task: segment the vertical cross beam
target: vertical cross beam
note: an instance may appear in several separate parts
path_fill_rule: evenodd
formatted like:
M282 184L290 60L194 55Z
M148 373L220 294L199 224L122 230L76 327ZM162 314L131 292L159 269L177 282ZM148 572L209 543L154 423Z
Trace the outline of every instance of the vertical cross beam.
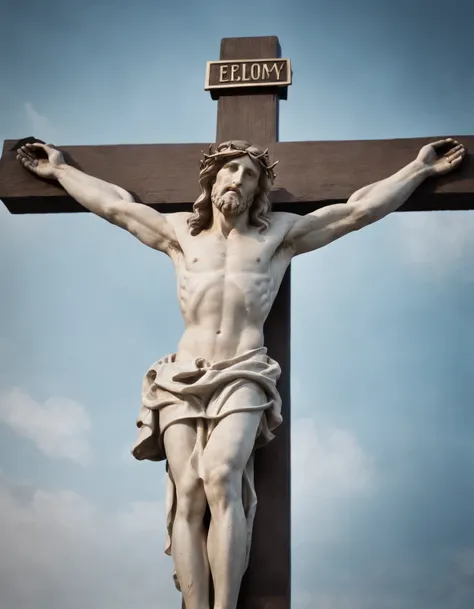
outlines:
M238 609L289 609L291 568L290 559L291 510L290 487L290 269L288 269L270 314L265 325L265 339L269 355L281 364L282 372L279 387L283 402L283 424L276 432L276 438L266 447L256 452L255 465L255 479L258 504L253 534L249 567L242 583ZM238 95L234 92L220 96L218 102L217 143L233 139L244 140L265 147L278 140L278 97L276 92ZM220 60L245 59L261 59L282 57L277 37L222 39Z

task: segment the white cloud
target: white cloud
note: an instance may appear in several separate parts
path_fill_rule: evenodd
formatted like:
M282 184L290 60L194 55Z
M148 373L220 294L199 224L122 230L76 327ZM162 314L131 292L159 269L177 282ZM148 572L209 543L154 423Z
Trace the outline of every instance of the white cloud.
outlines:
M452 559L454 563L457 567L460 572L461 573L469 578L474 578L474 548L470 547L459 550L453 554Z
M471 268L474 252L474 212L460 211L456 212L429 212L394 214L390 219L395 230L395 235L401 249L401 255L410 264L429 274L433 279L441 279L454 270L462 270L467 264Z
M49 457L60 459L68 459L82 465L87 465L91 458L91 451L87 436L90 428L90 420L82 405L67 398L49 398L42 405L20 389L14 388L0 394L0 420L6 424L18 435L33 441L39 450Z
M31 135L49 143L57 143L58 132L49 119L37 112L32 103L28 101L24 105L27 120L32 130Z
M334 572L329 576L331 583L320 581L319 586L313 581L305 582L308 588L297 590L293 596L292 609L378 609L382 608L403 609L410 607L437 609L467 609L473 607L474 593L474 548L468 547L439 552L430 548L424 558L408 552L404 554L393 554L388 566L384 559L364 572L364 576ZM366 560L362 552L361 561ZM368 537L367 542L370 547L371 541Z
M350 431L339 429L318 429L313 419L298 419L294 425L293 434L294 449L293 462L296 476L294 480L295 486L295 492L305 495L308 490L317 494L321 497L330 498L343 493L357 491L366 489L372 480L372 472L370 460L359 445L354 435ZM296 472L301 472L301 477Z
M359 444L355 436L347 430L318 427L312 419L298 419L292 425L292 497L293 501L292 514L294 522L311 523L310 527L299 527L295 531L297 540L299 533L307 541L309 535L320 540L330 538L337 534L339 518L336 509L338 500L366 493L373 488L375 474L372 461Z
M164 514L162 515L155 502L142 502L129 503L128 508L117 515L117 522L121 530L131 535L150 532L163 532L165 527L165 519ZM163 488L165 488L165 482L163 479Z
M64 609L81 609L85 607L91 609L147 609L154 607L166 609L179 606L179 597L175 591L172 579L172 560L163 553L165 515L163 503L130 503L123 509L107 510L68 490L50 491L28 487L12 486L0 475L0 535L2 546L9 551L0 553L0 609Z

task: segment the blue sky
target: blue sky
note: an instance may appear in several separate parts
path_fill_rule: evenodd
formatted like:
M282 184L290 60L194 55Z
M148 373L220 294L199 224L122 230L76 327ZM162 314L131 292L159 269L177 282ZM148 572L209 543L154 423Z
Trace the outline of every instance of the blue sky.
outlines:
M293 605L294 609L469 609L474 604L473 361L474 336L473 305L474 216L469 212L396 215L299 260L293 264L292 386L293 450ZM183 326L177 308L173 270L169 261L93 215L13 217L0 205L0 535L10 553L0 558L0 609L144 608L180 606L171 582L172 561L161 553L164 541L164 474L162 464L138 463L130 457L142 375L156 358L174 351ZM362 139L474 134L474 97L472 29L474 6L469 2L354 0L271 2L137 2L4 2L0 6L0 53L3 58L0 97L0 140L34 135L59 145L211 141L215 133L216 105L203 89L205 61L218 58L221 37L276 34L294 69L294 82L280 112L280 140Z

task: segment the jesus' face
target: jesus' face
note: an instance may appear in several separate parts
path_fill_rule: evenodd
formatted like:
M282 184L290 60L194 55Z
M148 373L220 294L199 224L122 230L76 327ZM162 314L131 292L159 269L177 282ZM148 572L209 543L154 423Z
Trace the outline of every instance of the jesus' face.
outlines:
M233 216L242 214L250 207L257 191L260 173L260 168L249 156L245 155L228 161L218 172L212 190L211 199L214 206L226 216Z

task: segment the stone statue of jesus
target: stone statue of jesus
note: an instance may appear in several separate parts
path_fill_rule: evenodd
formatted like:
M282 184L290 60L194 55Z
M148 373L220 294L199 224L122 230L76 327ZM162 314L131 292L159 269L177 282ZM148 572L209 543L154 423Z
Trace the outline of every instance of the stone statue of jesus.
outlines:
M281 422L281 403L276 386L281 367L266 354L263 328L291 258L322 247L351 232L367 226L399 208L426 178L449 172L461 163L466 150L450 138L422 147L416 159L390 177L355 192L346 203L327 206L304 216L271 211L268 195L275 176L267 151L243 141L226 141L203 157L199 179L202 192L191 212L163 214L133 200L132 196L120 187L92 177L67 164L59 150L45 144L28 144L18 150L18 158L24 167L42 178L54 179L85 208L135 235L142 243L169 256L176 270L179 302L186 328L176 352L157 361L145 376L142 393L142 406L138 420L139 438L132 452L137 459L167 460L168 478L167 551L173 557L177 582L187 609L209 609L209 573L214 585L214 609L235 609L243 574L247 568L256 502L253 475L253 452L273 439L273 431ZM207 507L211 515L209 529L204 525ZM444 155L437 154L440 147L450 148Z

